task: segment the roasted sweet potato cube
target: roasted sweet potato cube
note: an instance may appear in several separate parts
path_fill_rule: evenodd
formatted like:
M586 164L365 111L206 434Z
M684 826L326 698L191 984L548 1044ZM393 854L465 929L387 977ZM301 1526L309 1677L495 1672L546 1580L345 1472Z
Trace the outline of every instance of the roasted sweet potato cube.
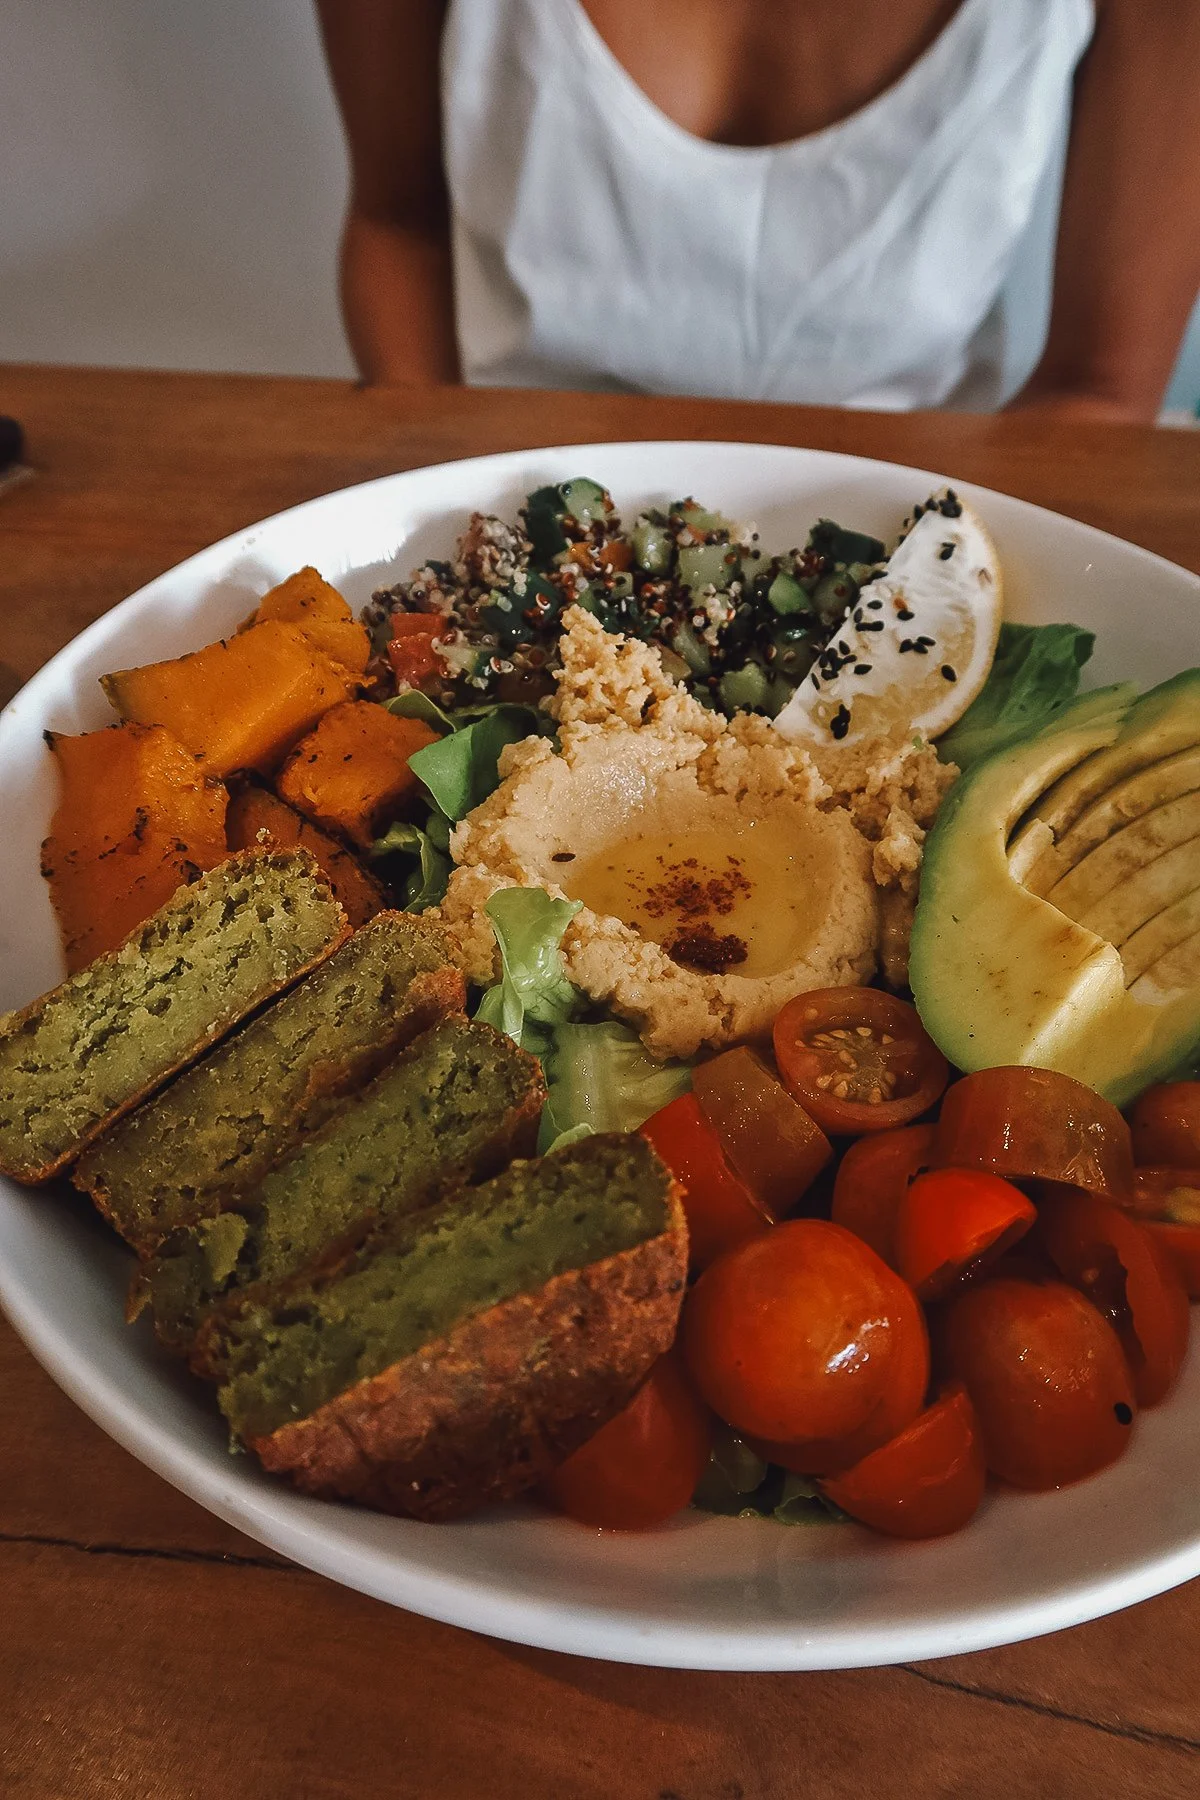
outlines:
M319 651L297 625L269 619L232 637L176 659L102 676L102 684L113 706L127 720L164 726L203 762L205 772L221 776L243 768L272 773L295 743L332 707L345 699L359 684L349 672Z
M298 744L280 772L276 785L279 795L318 824L366 848L400 812L406 800L416 793L419 784L407 765L410 755L436 740L437 734L419 720L399 717L370 701L349 701L330 710L311 733Z
M62 778L60 796L42 852L42 865L59 923L70 973L115 947L165 903L181 884L226 859L224 784L203 773L195 758L162 727L125 724L82 735L46 734Z
M337 589L324 580L315 568L306 566L269 591L260 602L252 621L279 620L297 625L320 651L355 675L362 675L370 656L370 643L366 629L354 619L351 608Z
M356 929L389 904L382 886L367 872L349 850L267 789L249 784L231 796L226 819L227 844L231 852L260 845L273 849L307 848L344 909L352 926Z

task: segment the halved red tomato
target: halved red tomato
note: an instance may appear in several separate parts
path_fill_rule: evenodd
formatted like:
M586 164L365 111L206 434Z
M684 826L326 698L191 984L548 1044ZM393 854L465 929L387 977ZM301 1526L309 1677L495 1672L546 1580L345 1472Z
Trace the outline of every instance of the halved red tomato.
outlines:
M1200 1298L1200 1169L1135 1167L1133 1194L1125 1207L1163 1248L1180 1273L1191 1301Z
M856 1233L891 1266L895 1267L895 1222L900 1203L911 1180L929 1164L936 1125L922 1124L867 1135L848 1145L839 1165L832 1195L831 1216L834 1222Z
M1190 1308L1182 1277L1157 1241L1134 1219L1096 1196L1065 1188L1046 1187L1038 1199L1038 1235L1063 1277L1083 1292L1115 1328L1133 1373L1139 1406L1150 1407L1162 1399L1174 1383L1187 1352Z
M820 1128L771 1073L761 1058L749 1048L741 1045L693 1068L692 1090L732 1164L759 1203L777 1219L792 1210L833 1155L832 1147Z
M919 1414L903 1431L842 1474L821 1482L825 1494L854 1518L880 1532L907 1539L923 1539L951 1533L966 1524L978 1508L986 1485L986 1467L979 1424L965 1386L952 1382L932 1405Z
M1131 1190L1133 1165L1129 1129L1119 1111L1090 1088L1068 1076L1040 1068L1014 1066L977 1070L950 1085L940 1111L933 1160L936 1167L979 1169L1014 1180L1039 1179L1066 1183L1120 1201Z
M795 997L777 1015L773 1032L775 1055L784 1083L806 1112L828 1133L854 1136L908 1124L933 1105L944 1090L948 1076L947 1062L924 1030L914 1008L895 996L870 988L850 987L815 991Z
M694 1092L679 1097L642 1124L640 1131L682 1186L689 1237L689 1266L694 1273L703 1269L725 1252L771 1228L773 1220L730 1165L713 1128L704 1117Z
M1171 1165L1182 1168L1200 1168L1200 1081L1181 1081L1158 1084L1143 1092L1130 1111L1130 1123L1135 1161L1140 1165Z
M893 1312L896 1275L856 1236L825 1221L802 1219L783 1222L718 1259L699 1278L685 1302L681 1338L688 1367L702 1397L723 1420L744 1436L776 1442L845 1437L863 1425L886 1394L899 1334Z
M978 1170L936 1169L917 1176L900 1200L895 1227L895 1258L898 1271L926 1304L943 1297L969 1271L1006 1250L1026 1233L1038 1215L1032 1203L1013 1183Z
M708 1461L711 1444L710 1417L685 1375L674 1350L660 1358L631 1402L544 1481L539 1492L550 1505L581 1523L609 1529L637 1530L663 1523L688 1504Z
M753 1446L765 1459L804 1476L834 1475L852 1466L905 1429L924 1406L930 1383L930 1348L924 1312L910 1286L895 1275L890 1286L885 1286L886 1302L894 1339L885 1389L873 1411L858 1429L837 1437L811 1438L792 1443L755 1440Z
M941 1358L950 1373L964 1383L979 1419L988 1469L1015 1486L1039 1491L1067 1484L1102 1469L1122 1454L1137 1409L1132 1377L1116 1333L1088 1299L1068 1284L991 1277L952 1301L938 1331Z

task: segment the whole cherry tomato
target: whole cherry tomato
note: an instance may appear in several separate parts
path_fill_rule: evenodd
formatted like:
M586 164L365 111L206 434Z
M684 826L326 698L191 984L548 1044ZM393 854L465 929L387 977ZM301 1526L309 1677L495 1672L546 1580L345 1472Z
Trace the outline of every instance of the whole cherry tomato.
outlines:
M833 1221L856 1233L890 1265L895 1266L894 1230L899 1204L911 1180L929 1164L936 1125L922 1124L867 1135L850 1144L839 1163L832 1197L831 1216Z
M1067 1183L1118 1201L1129 1192L1132 1181L1132 1153L1128 1126L1116 1108L1085 1085L1055 1071L1013 1065L979 1070L950 1085L940 1111L933 1161L937 1167L974 1168L1012 1179L1042 1179Z
M739 1046L693 1068L692 1089L709 1124L713 1127L732 1165L761 1205L777 1219L791 1211L833 1155L832 1146L819 1127L767 1068L762 1059L746 1046Z
M610 1529L635 1530L662 1524L689 1503L708 1461L711 1447L710 1419L672 1351L660 1358L631 1402L541 1483L541 1495L550 1505L581 1523Z
M924 1313L911 1288L898 1277L894 1277L886 1299L895 1340L886 1385L882 1397L862 1425L855 1430L835 1438L812 1438L793 1443L755 1441L753 1446L768 1461L774 1462L794 1473L810 1476L832 1475L844 1471L904 1430L924 1407L930 1380L930 1349Z
M880 1532L907 1539L929 1538L953 1532L968 1522L978 1508L986 1484L986 1467L978 1420L964 1386L953 1383L903 1431L842 1474L820 1483L826 1495L854 1518Z
M1174 1383L1186 1354L1189 1330L1189 1305L1183 1278L1155 1239L1136 1220L1097 1197L1070 1189L1049 1187L1043 1191L1038 1204L1038 1235L1062 1276L1081 1290L1114 1326L1132 1370L1139 1406L1150 1407L1162 1399Z
M685 1303L681 1338L688 1366L702 1397L737 1433L779 1443L845 1436L862 1426L886 1393L897 1334L892 1311L896 1277L860 1239L830 1222L802 1219L785 1222L718 1259L699 1278Z
M704 1117L695 1093L683 1094L642 1124L640 1132L681 1184L689 1237L689 1268L694 1272L702 1270L719 1256L739 1244L768 1230L774 1222L730 1165L715 1132Z
M1200 1168L1200 1081L1180 1081L1159 1084L1145 1091L1135 1103L1130 1113L1130 1123L1135 1161L1140 1165L1170 1165L1181 1168Z
M937 1169L917 1176L900 1200L895 1227L895 1259L898 1272L913 1286L919 1299L926 1304L945 1296L967 1271L1002 1253L1023 1236L1038 1216L1031 1201L1009 1181L977 1170Z
M964 1383L979 1419L988 1469L1017 1487L1038 1490L1061 1486L1095 1472L1117 1459L1127 1444L1136 1406L1132 1377L1115 1330L1083 1295L1067 1284L994 1277L966 1291L950 1304L939 1331L940 1349L949 1373Z
M778 1014L773 1031L775 1055L783 1079L790 1092L825 1132L854 1136L908 1124L932 1106L944 1090L949 1072L945 1059L926 1033L913 1007L892 995L870 988L850 987L815 991L795 997Z

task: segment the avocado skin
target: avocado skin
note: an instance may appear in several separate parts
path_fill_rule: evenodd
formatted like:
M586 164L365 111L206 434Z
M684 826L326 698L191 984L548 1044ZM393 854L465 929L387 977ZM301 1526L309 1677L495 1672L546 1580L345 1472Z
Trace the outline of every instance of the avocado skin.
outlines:
M927 840L910 954L910 979L917 1008L930 1035L951 1061L965 1071L1012 1064L1042 1066L1073 1075L1119 1105L1200 1055L1200 986L1155 1005L1131 997L1118 949L1021 885L1008 868L1007 849L1011 835L1050 789L1095 756L1114 782L1124 769L1157 761L1189 739L1200 744L1200 670L1189 670L1136 699L1127 685L1083 695L1037 735L981 760L951 791Z

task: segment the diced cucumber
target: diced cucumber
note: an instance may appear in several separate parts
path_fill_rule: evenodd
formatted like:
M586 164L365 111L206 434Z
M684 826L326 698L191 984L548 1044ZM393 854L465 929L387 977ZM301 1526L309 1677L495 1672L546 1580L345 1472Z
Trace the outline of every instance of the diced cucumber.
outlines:
M709 586L720 591L726 590L741 571L737 548L725 543L680 546L678 550L678 573L681 583L694 594Z
M771 693L771 681L762 665L749 660L741 669L727 671L720 679L719 691L722 707L727 712L764 709Z
M859 588L847 572L829 571L817 584L812 596L812 605L822 618L832 624L840 621L858 600Z
M676 626L671 639L672 647L684 660L693 674L707 676L711 671L711 656L708 646L697 635L691 626L685 621Z
M607 519L610 511L606 490L595 481L580 477L557 485L544 487L529 494L521 511L523 526L532 546L532 561L541 568L549 567L557 555L572 541L564 522L570 517L584 530L598 519Z
M670 514L681 519L691 531L700 535L706 535L713 532L731 533L734 528L733 522L723 515L703 508L691 496L673 502L670 507Z
M767 590L766 598L776 613L782 615L809 610L809 596L793 574L782 570L774 576Z
M660 575L669 571L674 544L661 515L643 515L637 520L630 534L634 557L639 568L652 575Z

